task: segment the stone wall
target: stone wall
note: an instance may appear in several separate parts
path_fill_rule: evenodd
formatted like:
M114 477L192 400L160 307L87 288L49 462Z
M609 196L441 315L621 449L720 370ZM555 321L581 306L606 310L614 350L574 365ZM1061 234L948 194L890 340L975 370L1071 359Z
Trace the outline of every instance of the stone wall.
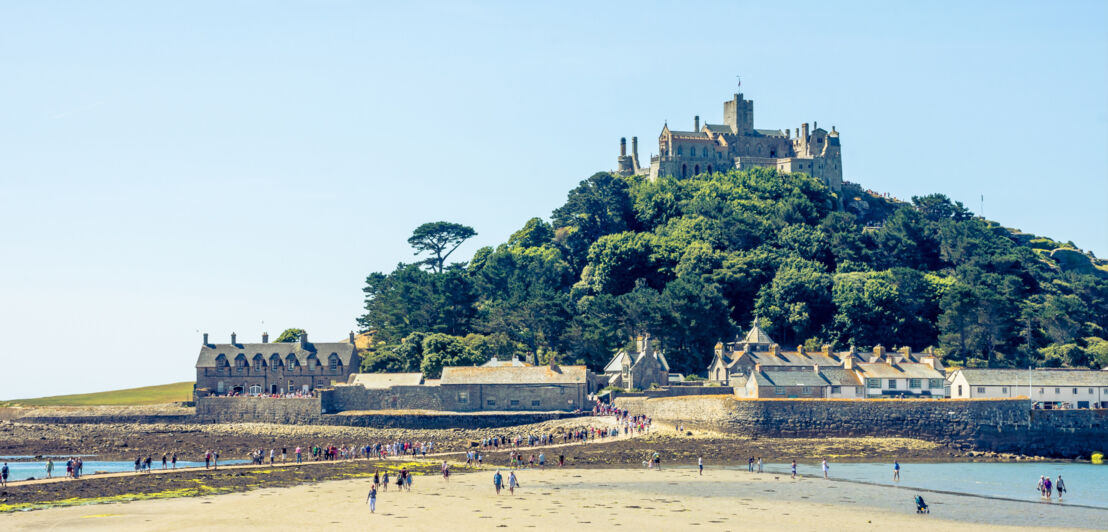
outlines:
M418 413L406 414L362 413L350 412L352 413L329 414L323 416L321 423L331 425L382 428L427 429L441 429L464 428L469 429L506 427L580 416L584 415L565 412L494 413Z
M744 399L727 396L686 396L670 398L629 397L616 399L616 405L629 410L634 414L645 414L656 419L682 423L687 426L754 436L807 438L876 436L917 438L965 448L1059 457L1088 456L1092 451L1100 450L1108 439L1108 413L1102 410L1066 411L1032 411L1028 399L984 400L868 400Z
M246 422L292 424L315 424L321 421L322 409L320 397L306 398L265 398L241 397L199 397L196 402L196 420L202 422L222 423L229 422Z
M322 405L325 413L336 413L346 411L384 410L433 410L457 412L469 412L485 410L498 411L571 411L587 405L586 385L535 385L475 384L471 385L411 386L394 386L384 389L368 389L360 385L337 386L332 390L321 391Z

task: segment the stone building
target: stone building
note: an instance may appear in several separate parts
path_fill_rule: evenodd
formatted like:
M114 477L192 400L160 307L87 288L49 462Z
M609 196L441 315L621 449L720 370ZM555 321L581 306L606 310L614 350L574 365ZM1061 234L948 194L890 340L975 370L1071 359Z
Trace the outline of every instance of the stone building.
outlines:
M351 374L359 370L361 359L356 348L354 333L347 341L328 343L310 343L306 333L296 342L268 342L268 334L263 334L261 343L239 343L235 334L231 333L231 342L226 344L210 344L205 333L196 365L197 377L195 391L196 396L236 394L282 394L304 392L331 386L333 382L347 382Z
M657 347L648 334L636 338L636 350L632 352L621 350L605 365L603 372L608 386L612 386L627 389L645 390L653 385L662 386L669 384L669 374L670 368L662 350Z
M949 378L952 399L1030 397L1036 408L1052 409L1063 408L1067 409L1108 408L1108 372L1078 369L985 369L967 368L954 371Z
M842 166L839 134L833 126L830 132L818 127L818 123L804 123L797 129L754 129L753 101L745 99L742 93L735 93L732 100L724 102L723 124L701 124L699 116L694 117L694 126L691 131L671 130L666 123L659 137L659 154L651 156L649 169L639 165L637 137L632 137L632 153L627 155L626 138L621 139L616 172L621 175L647 175L652 179L665 175L683 178L703 173L764 167L788 173L805 173L820 179L833 190L840 190L842 183Z

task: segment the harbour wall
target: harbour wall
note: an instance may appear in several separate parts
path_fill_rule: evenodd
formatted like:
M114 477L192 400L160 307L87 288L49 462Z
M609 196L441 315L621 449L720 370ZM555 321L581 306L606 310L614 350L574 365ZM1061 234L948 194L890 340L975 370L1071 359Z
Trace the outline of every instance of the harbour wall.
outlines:
M905 437L934 441L960 448L1066 458L1086 456L1108 446L1108 410L1032 410L1030 401L1025 399L971 400L903 400L743 399L725 395L656 398L618 397L615 404L634 413L687 426L750 436L811 438L830 437Z

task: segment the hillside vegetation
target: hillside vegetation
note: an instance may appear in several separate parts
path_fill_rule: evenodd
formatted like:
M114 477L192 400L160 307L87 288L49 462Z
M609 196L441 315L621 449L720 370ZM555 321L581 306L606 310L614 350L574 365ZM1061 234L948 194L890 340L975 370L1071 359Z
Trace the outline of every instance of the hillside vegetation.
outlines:
M424 225L409 240L418 251L432 251L430 259L367 276L364 314L358 319L364 331L373 331L375 346L362 365L366 371L422 371L434 377L444 365L474 364L492 357L524 356L586 363L596 371L634 335L648 332L661 341L675 372L703 373L717 341L730 339L756 319L783 346L832 344L836 349L909 346L917 350L935 346L949 364L1002 367L1053 366L1094 367L1108 364L1108 279L1102 262L1068 244L1012 230L973 215L963 205L938 194L912 198L911 203L887 200L849 184L838 196L810 176L755 169L677 179L624 178L601 172L580 183L549 219L534 217L500 246L480 248L468 262L444 266L445 257L473 232L468 227L442 222Z
M192 400L193 382L176 383L94 393L66 395L7 401L0 403L4 406L118 406L159 404Z

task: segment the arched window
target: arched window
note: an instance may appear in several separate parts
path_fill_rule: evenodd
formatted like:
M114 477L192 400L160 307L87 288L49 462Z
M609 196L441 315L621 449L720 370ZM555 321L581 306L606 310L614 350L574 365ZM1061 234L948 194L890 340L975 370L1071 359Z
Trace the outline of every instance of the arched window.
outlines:
M245 368L250 366L244 354L240 353L235 357L235 366L238 368Z
M333 371L342 369L342 363L337 353L331 353L328 358L328 363L329 369Z
M708 157L708 150L705 146L703 149L702 147L702 156L706 158Z
M681 168L681 176L682 178L686 177L687 173L687 166L683 164Z
M289 354L286 358L286 367L290 370L298 369L300 366L299 362L294 354Z
M694 166L694 175L699 175L700 173L700 168L698 164Z
M261 394L263 388L259 385L255 384L256 385L251 385L249 389L249 393L252 395L256 395Z
M707 173L711 174L713 171L712 167L710 164L707 168Z
M680 156L683 154L683 150L682 146L678 146L677 149L677 155Z
M216 358L215 363L216 363L216 367L221 368L229 367L229 363L224 353L220 353Z

